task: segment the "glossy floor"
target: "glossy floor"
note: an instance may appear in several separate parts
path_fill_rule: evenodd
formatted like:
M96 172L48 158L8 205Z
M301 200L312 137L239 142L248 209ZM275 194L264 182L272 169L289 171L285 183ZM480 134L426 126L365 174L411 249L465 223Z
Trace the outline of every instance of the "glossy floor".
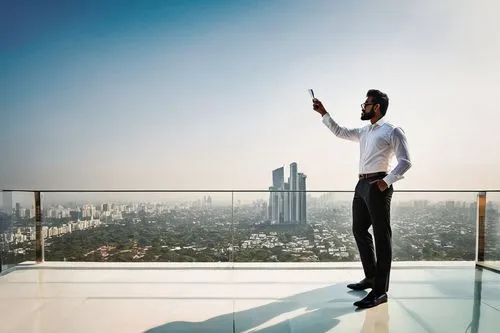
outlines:
M352 303L364 296L365 292L349 292L345 284L360 279L362 272L358 264L239 264L166 264L50 263L33 266L29 264L0 277L0 332L146 332L151 333L174 332L209 332L214 333L237 332L254 332L277 333L300 332L320 333L329 332L403 332L497 332L500 325L500 275L489 271L475 269L473 263L421 263L395 263L392 272L389 302L368 310L357 311Z

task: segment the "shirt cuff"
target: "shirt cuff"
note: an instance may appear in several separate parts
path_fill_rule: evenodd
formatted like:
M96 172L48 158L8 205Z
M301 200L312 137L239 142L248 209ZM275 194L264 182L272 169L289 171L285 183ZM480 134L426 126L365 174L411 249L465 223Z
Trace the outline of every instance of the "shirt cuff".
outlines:
M390 186L397 181L402 179L405 177L396 175L390 174L387 175L387 176L383 178L384 182L386 183L388 187Z
M327 113L325 113L322 117L322 122L326 125L328 125L328 123L331 118L329 114Z

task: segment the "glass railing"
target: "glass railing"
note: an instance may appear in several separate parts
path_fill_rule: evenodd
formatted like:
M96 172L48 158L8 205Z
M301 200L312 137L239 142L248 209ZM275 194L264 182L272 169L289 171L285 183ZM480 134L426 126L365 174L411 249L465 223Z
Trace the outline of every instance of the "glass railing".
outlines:
M352 231L352 192L308 192L305 196L306 205L305 214L301 211L299 193L281 192L272 192L256 197L254 193L235 193L235 261L327 261L358 261L359 257ZM392 202L391 217L391 224L393 235L393 261L455 261L460 260L473 261L475 257L476 194L467 192L404 192L394 194ZM271 209L267 208L265 204L271 202ZM300 204L288 204L295 201Z
M260 191L254 190L166 191L45 191L41 193L41 258L46 261L153 262L328 262L359 261L358 251L352 234L352 191ZM478 209L476 191L395 191L392 201L391 224L393 235L393 261L474 261L476 257L476 225ZM2 213L2 264L3 268L28 260L35 260L36 237L34 192L2 192L12 209ZM499 263L499 224L498 213L499 191L488 192L486 223L485 261Z
M29 192L9 191L2 191L0 194L0 257L1 267L0 271L4 271L22 262L35 260L35 244L36 238L35 229L34 206L34 194Z

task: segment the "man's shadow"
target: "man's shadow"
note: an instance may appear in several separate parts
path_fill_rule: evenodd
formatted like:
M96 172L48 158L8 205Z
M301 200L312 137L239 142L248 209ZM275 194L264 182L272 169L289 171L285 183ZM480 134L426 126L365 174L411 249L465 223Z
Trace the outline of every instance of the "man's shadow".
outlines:
M253 333L273 333L296 332L325 333L339 324L341 315L354 312L355 308L352 303L366 295L366 291L349 291L344 284L336 284L301 293L277 300L271 303L241 311L229 313L211 318L201 322L194 322L178 321L169 323L149 329L144 333L183 333L187 332L204 333L244 332ZM238 298L237 300L245 301L245 299Z

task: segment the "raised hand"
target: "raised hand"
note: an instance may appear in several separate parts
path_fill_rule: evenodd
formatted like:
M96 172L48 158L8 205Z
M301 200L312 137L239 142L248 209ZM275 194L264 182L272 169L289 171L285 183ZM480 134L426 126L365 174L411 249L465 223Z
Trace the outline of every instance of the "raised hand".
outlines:
M313 98L313 109L317 112L321 114L322 116L327 113L327 112L323 105L321 101L320 102L317 98Z

